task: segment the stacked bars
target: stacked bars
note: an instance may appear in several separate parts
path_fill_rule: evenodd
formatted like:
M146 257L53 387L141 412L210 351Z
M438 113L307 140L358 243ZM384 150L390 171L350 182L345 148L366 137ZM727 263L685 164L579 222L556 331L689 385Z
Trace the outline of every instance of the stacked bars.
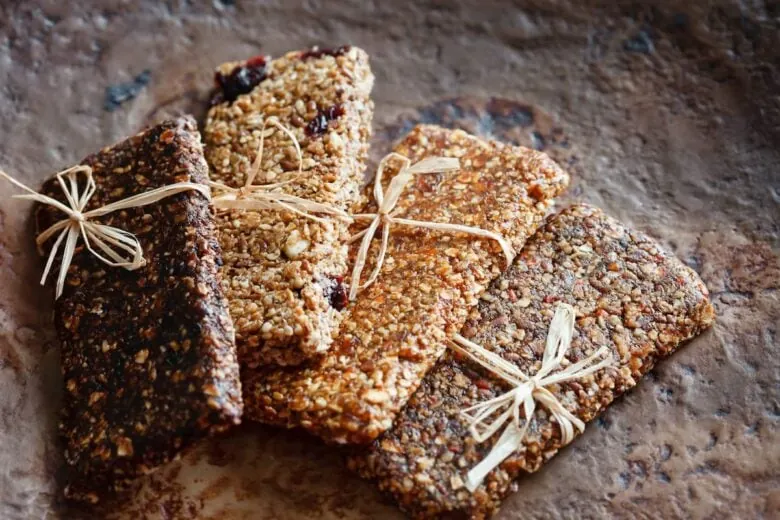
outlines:
M272 62L260 57L241 63L223 64L216 75L220 87L206 121L204 138L212 179L236 188L243 186L257 153L263 121L272 117L291 130L301 145L303 177L297 178L299 164L292 141L282 132L268 128L258 183L292 182L281 188L284 192L347 210L357 201L365 164L373 106L368 97L374 82L365 51L347 47L329 51L292 52ZM219 239L224 252L223 284L237 332L236 342L242 366L254 367L263 364L294 365L328 349L346 301L343 279L347 269L346 223L335 219L321 224L289 212L233 210L217 216Z
M73 499L97 502L102 495L123 490L135 478L174 458L180 451L202 437L241 422L242 404L233 328L217 274L220 253L208 201L198 192L188 191L144 207L118 211L97 219L102 223L127 231L139 238L147 264L134 272L106 266L80 244L69 270L64 292L56 302L55 322L62 345L62 365L66 391L60 428L66 444L67 480L65 495ZM178 182L206 182L207 168L194 119L184 118L162 124L89 157L81 163L91 166L97 189L86 209L90 210L127 197ZM63 218L62 213L48 205L37 207L38 228L42 230ZM45 183L42 193L63 202L64 198L60 184L53 178Z
M630 388L661 358L670 355L680 343L693 337L713 322L714 316L706 288L696 274L643 235L629 230L597 209L580 205L560 213L532 238L511 269L495 281L462 330L465 337L512 362L530 377L539 369L549 326L558 301L568 303L578 311L575 333L568 359L573 363L590 355L606 344L615 358L614 364L589 377L550 388L567 409L587 423L618 396ZM473 439L459 410L504 394L509 388L482 368L454 354L450 354L430 373L391 429L372 445L367 454L353 456L349 465L364 477L378 480L379 488L393 496L404 510L419 518L451 514L466 518L484 518L497 509L518 475L535 471L562 447L560 430L542 405L537 408L522 450L516 451L488 476L472 495L465 487L467 472L485 458L499 437L500 432L481 445Z
M444 337L458 331L487 284L507 266L497 243L472 236L396 226L391 236L386 262L377 281L359 294L356 302L349 307L333 347L324 357L300 367L275 370L268 368L242 372L248 418L288 427L301 426L327 440L340 443L368 443L388 428L427 372L444 351ZM397 217L474 226L502 234L519 251L528 236L539 226L552 201L568 184L568 175L543 153L523 148L483 141L462 131L419 125L395 150L415 162L430 156L459 157L461 170L444 174L419 176L407 186L398 203ZM377 248L375 239L369 259L375 258ZM373 268L370 260L365 273Z

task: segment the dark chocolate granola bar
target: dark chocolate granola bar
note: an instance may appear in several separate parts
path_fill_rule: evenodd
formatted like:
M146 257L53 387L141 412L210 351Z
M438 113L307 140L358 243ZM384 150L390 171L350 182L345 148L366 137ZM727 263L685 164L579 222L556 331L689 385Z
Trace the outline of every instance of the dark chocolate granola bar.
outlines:
M66 497L95 503L104 495L123 490L135 478L176 457L179 452L200 438L239 423L242 407L233 329L218 277L220 254L208 201L199 192L187 191L145 207L123 210L101 217L97 221L134 233L142 244L147 265L135 271L106 266L79 244L67 277L64 292L56 302L55 321L62 348L62 364L65 386L64 407L60 430L66 445L67 480ZM82 163L91 166L97 189L86 210L175 182L206 182L207 170L195 121L189 117L168 121L86 158ZM43 230L64 216L47 205L37 207L38 228ZM59 184L53 179L45 183L43 193L64 201Z
M444 336L457 332L488 283L506 268L506 261L497 242L469 236L399 226L392 231L386 262L377 281L359 294L356 301L347 308L340 331L331 350L322 357L303 366L281 370L242 370L248 418L289 427L300 426L329 441L341 443L368 443L387 429L428 371L444 351ZM482 140L459 130L424 125L416 127L395 150L415 162L431 156L458 157L461 169L450 173L418 175L404 190L397 206L399 218L462 224L501 233L517 251L540 224L554 197L568 185L569 176L545 154L528 149ZM366 272L372 269L379 241L375 239ZM393 175L389 173L384 179L388 184Z
M682 342L695 336L715 320L707 289L697 275L643 234L629 230L594 207L577 205L550 219L543 229L531 238L511 269L493 283L462 329L463 336L514 363L530 376L539 369L549 326L558 301L568 303L576 309L576 326L568 358L572 363L585 358L602 346L609 347L615 362L595 374L551 388L565 407L583 421L591 421L618 396L632 387L660 359L671 354ZM470 434L466 420L459 413L462 409L498 396L512 388L457 353L448 353L425 379L394 424L367 452L351 457L349 466L367 478L375 479L381 489L395 498L403 509L417 518L452 516L460 518L485 518L497 509L519 475L536 471L562 447L560 428L539 405L522 447L489 474L472 495L466 488L467 472L486 457L499 437L499 433L479 445Z

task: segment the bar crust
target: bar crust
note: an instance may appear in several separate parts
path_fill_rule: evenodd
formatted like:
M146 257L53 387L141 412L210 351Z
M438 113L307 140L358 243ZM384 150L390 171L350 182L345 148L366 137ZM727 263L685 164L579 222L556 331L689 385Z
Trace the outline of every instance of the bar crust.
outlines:
M171 460L198 439L240 423L242 404L233 328L218 277L220 250L208 201L198 192L184 192L143 208L133 208L101 217L98 221L134 233L142 244L147 265L135 271L108 267L86 251L81 240L69 271L63 295L55 302L55 323L61 343L65 392L60 431L65 443L67 498L94 503L106 495L126 489L134 479ZM166 122L90 156L81 163L92 167L97 190L86 209L90 209L175 182L206 182L207 170L195 121L188 117ZM36 214L39 231L62 219L62 213L48 206L38 206ZM43 192L59 200L65 200L58 183L52 178L44 184Z
M333 348L322 358L302 366L283 370L242 371L248 418L287 427L299 426L333 443L368 443L391 426L393 420L426 373L444 351L444 336L458 331L487 284L507 266L497 243L467 235L445 233L395 226L391 236L386 263L378 280L357 296L357 301L350 305ZM460 158L462 170L445 174L421 175L408 185L400 199L398 216L412 219L465 224L501 233L519 251L530 234L539 226L554 197L568 185L569 176L542 152L482 140L461 131L425 125L416 127L395 150L415 162L425 157L442 155ZM367 272L373 267L379 240L374 241ZM387 183L397 169L385 177Z
M576 329L568 359L573 363L595 352L601 345L608 345L619 363L586 378L558 385L554 392L568 409L585 422L591 421L621 394L636 385L638 380L659 360L712 324L714 317L707 290L697 274L641 233L633 232L595 208L579 204L550 219L542 230L532 237L510 270L494 282L466 323L461 334L520 366L525 373L534 374L541 364L545 339L557 302L567 302L577 309ZM510 388L474 363L449 351L428 376L390 429L365 452L351 457L348 465L364 477L376 480L380 489L393 497L403 509L417 519L447 515L466 518L486 518L498 509L504 497L515 488L513 482L520 474L535 472L563 446L558 425L549 421L546 409L538 406L524 446L489 474L473 495L464 486L467 472L488 454L499 434L480 445L472 438L459 410L502 394Z
M256 72L257 86L232 101L221 101L210 109L205 127L204 142L212 179L234 187L241 187L256 156L263 120L273 116L296 136L303 153L303 177L281 188L285 192L348 210L357 201L363 178L373 109L369 96L374 81L365 51L353 47L327 51L291 52L273 62L264 58L224 64L218 70L219 77L229 77L232 70L254 64L263 72ZM343 278L347 269L346 222L317 223L289 212L261 211L230 211L217 216L218 235L224 252L223 283L236 329L239 357L243 365L252 367L265 364L296 365L327 350L343 313ZM294 147L288 136L270 126L262 161L262 175L255 183L292 181L297 174L298 164Z

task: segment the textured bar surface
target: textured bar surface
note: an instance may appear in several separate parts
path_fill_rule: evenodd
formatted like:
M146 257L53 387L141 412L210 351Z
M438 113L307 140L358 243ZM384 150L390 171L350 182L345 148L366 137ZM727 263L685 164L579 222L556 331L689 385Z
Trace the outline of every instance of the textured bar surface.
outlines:
M217 83L224 86L216 95L205 126L205 148L213 179L234 187L242 186L257 152L263 120L272 116L293 132L302 147L304 176L281 189L286 192L347 210L356 202L363 177L373 109L369 96L374 81L365 52L357 48L342 48L331 51L292 52L273 61L260 57L241 63L227 63L218 68ZM342 314L344 289L342 281L347 269L346 222L335 221L321 224L289 212L261 211L230 211L217 216L217 225L224 258L223 283L236 329L238 352L243 365L277 364L294 365L328 349ZM293 144L287 135L269 126L260 176L254 183L289 181L297 176L298 164Z
M242 372L248 418L290 427L301 426L327 440L340 443L368 443L391 426L394 417L444 350L444 336L458 331L486 285L507 266L497 243L468 235L437 232L394 225L386 262L378 280L358 295L357 300L349 306L334 346L325 357L300 368L277 371ZM408 185L399 201L397 216L411 219L464 224L501 233L519 251L527 238L539 226L554 197L567 187L569 176L543 153L493 142L487 142L460 131L431 126L417 126L395 150L415 162L428 156L460 157L461 170L444 174L420 175ZM379 240L375 240L365 273L371 272Z
M67 480L66 497L95 503L104 495L125 489L133 479L168 461L198 439L240 422L242 407L233 328L218 277L219 249L208 201L198 192L185 192L145 207L128 209L101 217L98 221L134 233L142 244L147 265L135 271L108 267L79 245L67 278L64 293L56 302L55 322L62 345L62 364L66 391L60 429L66 445ZM206 182L207 168L194 119L180 118L157 126L86 158L82 163L92 167L97 189L88 206L88 210L174 182ZM37 207L38 226L41 231L64 216L49 206ZM52 178L44 184L44 193L64 201L59 184Z
M632 232L597 209L579 204L550 219L544 228L531 238L511 269L493 283L464 326L463 335L520 366L530 376L540 367L547 333L557 302L567 302L577 309L576 330L567 358L573 363L588 356L602 345L608 345L618 363L581 380L560 384L553 391L570 411L588 423L618 396L630 388L660 359L671 354L680 343L691 338L714 322L714 311L708 299L708 292L698 275L641 233ZM562 447L559 427L549 421L546 410L538 405L523 451L516 452L498 468L492 471L472 496L464 486L468 471L487 455L500 434L479 445L474 441L459 410L505 393L510 388L478 366L449 352L425 379L391 429L372 445L367 453L351 457L349 466L365 477L378 480L379 488L393 496L404 510L418 518L449 514L461 518L484 518L496 510L519 474L536 471Z

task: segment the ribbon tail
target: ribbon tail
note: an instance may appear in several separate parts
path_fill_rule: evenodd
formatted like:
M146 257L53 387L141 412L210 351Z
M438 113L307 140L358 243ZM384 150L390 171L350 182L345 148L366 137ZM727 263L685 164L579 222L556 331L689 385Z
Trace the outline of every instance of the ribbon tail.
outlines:
M410 165L410 160L406 157L396 152L392 152L383 157L378 166L374 181L374 185L373 189L374 193L374 198L378 208L382 208L384 204L384 195L382 191L382 179L384 171L389 160L393 158L397 159L403 162L404 166L396 177L403 174L403 171ZM390 193L392 189L388 188L388 193ZM391 179L391 186L393 181Z
M45 285L47 279L55 258L58 252L60 246L63 240L68 234L70 228L66 226L61 231L57 239L53 245L49 255L40 281L40 285Z
M427 157L414 164L413 166L409 167L409 172L413 174L423 174L444 173L460 169L460 161L458 158L448 157Z
M390 230L390 224L385 221L382 231L382 240L379 252L377 256L376 264L369 277L359 288L364 288L372 284L378 277L381 271L386 255L388 247Z
M475 439L478 443L482 443L492 437L503 426L508 422L513 423L513 409L510 405L499 417L485 425L480 424L495 413L498 409L486 410L488 416L475 417L469 429ZM466 414L463 415L466 417L471 417ZM478 428L482 425L482 431Z
M487 475L497 467L517 450L520 446L527 430L529 423L528 422L520 429L511 422L506 428L490 452L484 459L468 472L466 482L467 489L472 493L481 485Z
M451 340L450 347L457 352L470 358L470 359L511 384L518 386L528 381L528 377L513 364L507 361L500 356L469 340L459 334L455 334Z
M292 205L287 203L280 200L276 200L277 204L283 209L303 217L319 223L323 224L327 221L321 218L311 214L303 210L298 209Z
M211 200L211 192L209 187L204 184L189 182L179 182L137 194L85 213L84 214L85 219L101 216L120 210L150 205L164 199L186 191L195 191L204 196L207 200Z
M79 202L80 198L78 192L78 180L77 175L79 171L77 167L73 167L57 174L56 178L71 208L75 210L80 210ZM91 169L87 174L87 178L91 177Z
M542 386L546 386L575 379L579 379L590 375L613 363L613 359L609 354L609 349L602 346L599 350L587 358L567 367L565 370L544 377L541 381ZM597 359L604 356L597 364L590 365Z
M560 303L556 307L554 315L549 328L542 361L542 365L537 375L539 378L543 378L560 365L566 353L570 347L573 336L576 312L570 304Z
M143 262L138 262L139 255L142 256L140 242L132 235L119 229L108 226L100 225L90 226L87 222L83 231L85 238L85 243L88 250L96 257L106 264L113 267L122 267L128 270L133 270L142 266ZM119 248L132 256L132 259L128 259L122 256L109 245L110 244ZM91 240L98 248L111 258L110 260L102 255L92 248Z
M535 392L535 398L550 411L553 416L558 423L561 431L561 439L563 444L566 445L573 441L574 437L574 428L576 427L580 432L584 432L585 428L585 423L579 418L569 411L556 397L552 392L545 388L538 388Z
M39 234L36 238L36 244L40 252L41 246L59 231L66 229L71 225L72 221L70 220L61 220L48 228Z
M482 238L494 240L499 244L507 262L507 266L511 264L515 256L515 252L510 244L501 234L481 228L457 224L421 221L401 218L393 218L397 223L414 227L424 228L441 231L469 234Z
M64 286L69 266L71 265L80 231L79 227L71 226L68 230L67 238L64 247L56 289L55 299L59 298L64 290Z
M368 230L368 228L365 229L351 236L347 241L347 243L353 243L358 240L366 234Z
M351 277L351 284L349 298L353 302L359 290L360 281L360 277L364 268L369 250L371 241L372 241L377 228L380 222L380 218L376 218L371 224L367 230L363 238L356 258Z

